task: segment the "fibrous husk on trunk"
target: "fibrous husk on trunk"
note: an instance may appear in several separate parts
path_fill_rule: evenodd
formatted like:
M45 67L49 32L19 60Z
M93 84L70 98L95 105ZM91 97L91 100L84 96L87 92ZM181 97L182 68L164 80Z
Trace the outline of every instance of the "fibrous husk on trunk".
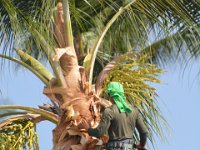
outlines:
M111 104L107 101L98 97L95 93L94 86L90 85L86 76L84 67L78 65L78 61L75 49L71 46L67 45L66 37L64 30L64 24L62 4L61 2L58 2L57 7L57 14L55 19L54 34L55 39L57 43L57 48L55 48L55 54L53 58L53 61L58 63L62 69L62 72L65 79L65 86L60 86L55 78L51 79L49 86L44 88L43 93L49 97L52 101L58 104L60 112L59 115L59 121L56 127L53 131L53 150L78 150L95 149L103 145L108 137L105 136L100 139L91 137L86 133L81 131L87 127L82 124L83 120L89 127L93 127L97 126L100 120L100 106L107 107Z
M100 143L103 144L102 140L98 139L94 139L88 136L84 136L79 130L86 128L80 124L83 120L88 123L88 126L93 127L97 125L100 120L100 107L103 106L105 107L110 106L110 103L103 99L98 98L95 94L94 87L88 83L88 81L83 67L78 65L74 50L70 48L65 48L65 52L63 54L63 48L57 48L57 54L61 50L62 55L59 56L59 60L66 63L61 64L67 87L61 87L57 85L55 81L53 81L50 87L46 87L43 92L53 101L57 102L61 110L60 120L56 128L54 129L53 134L54 149L58 150L77 149L88 149L87 147L94 149L100 146L96 144ZM73 134L71 133L73 128Z

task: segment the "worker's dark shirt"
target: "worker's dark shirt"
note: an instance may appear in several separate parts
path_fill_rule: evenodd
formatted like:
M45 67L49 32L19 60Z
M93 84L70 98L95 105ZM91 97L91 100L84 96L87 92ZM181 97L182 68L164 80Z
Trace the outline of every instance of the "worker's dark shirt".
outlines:
M113 104L113 105L105 109L102 116L101 120L97 128L90 128L89 127L88 132L90 136L100 137L108 131L110 141L115 140L120 140L128 138L133 138L133 133L136 127L140 135L140 142L141 144L145 144L147 139L148 131L139 112L137 108L133 107L132 110L134 110L130 113L120 113L118 108L117 108L116 104Z

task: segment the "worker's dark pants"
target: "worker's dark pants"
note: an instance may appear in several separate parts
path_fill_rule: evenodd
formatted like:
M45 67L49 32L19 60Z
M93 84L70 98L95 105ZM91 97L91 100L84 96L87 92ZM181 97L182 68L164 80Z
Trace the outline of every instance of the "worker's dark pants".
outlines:
M133 150L134 141L131 139L128 139L124 140L112 141L108 142L106 149L107 150Z

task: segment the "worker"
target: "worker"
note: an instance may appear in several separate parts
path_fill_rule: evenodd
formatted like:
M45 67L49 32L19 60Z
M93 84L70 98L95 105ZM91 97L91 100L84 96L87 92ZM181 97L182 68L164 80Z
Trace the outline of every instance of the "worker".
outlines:
M125 102L124 90L122 85L118 82L110 82L105 92L109 95L109 100L112 104L111 106L105 109L102 115L102 117L99 124L96 128L88 128L88 134L95 137L99 138L107 132L109 136L109 140L106 146L106 150L132 150L135 148L139 150L145 150L145 147L148 135L148 130L146 126L143 121L142 117L140 113L136 107L130 106ZM134 139L133 140L133 135L135 128L138 130L140 138L140 143L136 145Z

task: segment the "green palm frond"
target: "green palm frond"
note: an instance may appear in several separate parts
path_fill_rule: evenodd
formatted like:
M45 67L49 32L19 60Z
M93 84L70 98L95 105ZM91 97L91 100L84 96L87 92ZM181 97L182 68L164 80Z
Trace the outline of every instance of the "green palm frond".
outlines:
M49 72L47 68L46 68L38 61L29 55L24 52L20 50L15 51L17 52L17 53L20 57L22 61L35 70L35 72L39 73L40 75L48 81L50 81L53 77L53 75Z
M199 57L200 51L199 52L200 46L200 41L199 43L200 35L197 30L196 31L189 27L187 28L186 28L181 31L177 31L174 33L165 37L159 37L156 41L152 43L148 46L141 50L139 51L142 53L149 55L150 61L156 64L162 65L169 64L169 62L177 60L178 57L181 53L181 58L184 60L188 59L188 56ZM199 30L198 28L200 27L197 27L198 31Z
M62 0L63 4L63 8L64 14L63 13L64 17L65 31L66 38L67 36L66 40L68 43L67 42L66 46L70 46L72 47L74 46L73 37L72 30L71 21L70 17L69 4L68 0Z
M112 25L107 32L107 33L101 43L100 47L98 48L98 52L100 51L107 55L113 56L119 53L124 53L128 51L138 51L148 46L152 41L156 41L163 38L170 36L171 41L177 41L182 42L189 51L194 52L198 51L198 48L195 48L197 42L199 38L199 31L198 27L200 23L199 18L200 18L199 7L198 3L194 2L184 1L179 2L175 1L168 1L160 0L159 2L155 1L137 1L125 12L120 16L117 19ZM93 36L90 37L94 39L95 36L101 35L103 29L113 16L117 13L119 9L127 4L126 2L122 3L113 3L113 8L112 13L108 11L110 4L104 11L102 8L101 17L97 16L96 22L98 26L96 24L96 31L91 29ZM190 35L197 40L195 41L191 40L186 36L181 36L182 32L183 33L187 31L185 30L190 31ZM164 49L168 48L169 44L163 43L162 45ZM167 63L165 60L165 55L159 60L162 61L163 59L163 63ZM175 33L179 33L179 38L172 36ZM100 57L103 61L101 54L97 53L98 57ZM92 45L88 48L92 49ZM153 34L154 31L157 34ZM128 2L133 2L132 0ZM184 49L183 48L178 50ZM90 42L90 40L87 41Z
M91 56L90 65L88 66L89 68L89 82L92 83L93 70L96 57L98 51L101 43L102 43L103 39L107 32L110 28L112 25L121 14L128 9L131 5L132 4L135 2L137 2L136 1L136 0L129 3L123 7L120 8L119 11L115 12L117 13L115 14L114 15L105 26L102 31L102 32L95 43L91 51L91 54L89 52L89 56L90 54ZM87 71L87 68L86 69Z
M9 60L15 62L20 65L25 67L33 73L46 85L48 85L50 80L53 76L52 75L40 62L36 60L32 57L27 54L23 53L25 52L19 51L18 51L20 56L23 61L19 60L15 58L4 55L1 55L0 53L0 58L8 59Z
M2 110L12 109L17 110L15 109L24 110L37 114L38 114L45 118L45 119L50 121L51 122L56 124L58 122L58 118L57 115L56 115L53 113L42 109L30 107L25 106L9 105L1 105L0 108Z
M12 111L8 111L10 112L5 112L0 114L0 118L2 118L10 116L23 114L27 114L27 112L22 112Z
M148 41L148 35L150 30L156 30L159 26L162 30L163 34L171 33L175 29L180 29L186 26L192 26L200 23L199 14L199 3L195 1L184 0L180 1L153 0L149 1L140 1L136 0L135 2L128 11L118 18L109 30L109 33L105 36L106 40L101 44L104 51L111 51L124 52L128 50L137 49L147 43L144 41ZM11 49L19 38L18 42L22 45L27 45L31 46L34 42L30 42L30 39L37 41L32 35L32 28L33 24L38 24L36 28L47 40L54 41L50 29L52 29L54 19L53 18L56 9L55 6L55 2L34 0L34 1L23 1L2 0L0 5L1 15L1 30L2 30L0 39L6 38L4 45L8 42L6 49L10 46ZM132 2L131 0L121 1L123 0L100 1L84 0L82 1L69 1L69 8L71 13L73 33L76 38L77 34L88 32L95 32L97 36L103 28L120 8ZM39 51L39 48L35 48L34 51ZM37 42L36 46L40 45ZM27 44L23 41L29 42ZM109 38L114 37L116 38Z
M52 19L51 21L52 16L48 16L51 14L52 8L52 2L30 1L18 1L20 0L14 1L10 0L6 1L7 0L1 0L0 3L0 13L1 23L0 28L2 32L1 32L0 36L1 42L4 46L4 52L8 51L9 49L10 53L11 54L13 47L21 49L23 49L27 48L27 51L31 51L33 44L38 46L38 44L34 44L36 40L33 38L31 34L30 34L34 24L37 24L37 30L42 32L46 31L48 27L52 24ZM47 20L47 15L50 20ZM47 39L49 39L47 35L46 34ZM34 50L39 50L35 48Z

